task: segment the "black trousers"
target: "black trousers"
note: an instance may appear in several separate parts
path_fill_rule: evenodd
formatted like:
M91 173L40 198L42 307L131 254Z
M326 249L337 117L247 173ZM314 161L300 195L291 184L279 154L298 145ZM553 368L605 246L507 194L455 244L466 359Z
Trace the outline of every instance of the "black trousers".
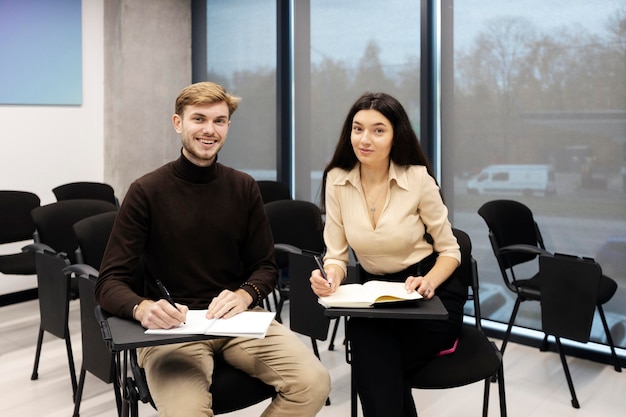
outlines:
M448 320L377 319L363 318L350 318L347 327L347 334L351 348L353 374L365 417L415 417L417 414L407 377L413 371L424 365L439 352L452 346L460 331L463 317L463 306L467 297L467 289L453 276L435 291L448 310ZM372 279L385 279L395 281L404 281L408 275L415 275L417 267L422 269L418 275L424 275L434 264L434 259L426 260L431 265L415 265L405 271L387 276L373 276L363 271L365 281Z

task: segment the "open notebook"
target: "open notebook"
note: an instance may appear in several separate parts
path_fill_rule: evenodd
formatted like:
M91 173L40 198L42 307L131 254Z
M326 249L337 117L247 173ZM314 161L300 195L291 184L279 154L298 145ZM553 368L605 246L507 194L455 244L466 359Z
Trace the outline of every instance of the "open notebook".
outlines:
M334 293L328 296L319 298L318 302L326 308L332 307L347 308L364 308L386 303L395 303L421 299L422 297L416 290L408 294L404 287L404 282L393 282L372 280L362 284L348 284L340 285Z
M218 336L258 338L264 338L271 323L275 315L275 312L257 311L244 311L231 318L225 319L207 319L206 314L207 310L190 310L187 314L185 323L173 329L149 329L144 332L147 334L202 334Z

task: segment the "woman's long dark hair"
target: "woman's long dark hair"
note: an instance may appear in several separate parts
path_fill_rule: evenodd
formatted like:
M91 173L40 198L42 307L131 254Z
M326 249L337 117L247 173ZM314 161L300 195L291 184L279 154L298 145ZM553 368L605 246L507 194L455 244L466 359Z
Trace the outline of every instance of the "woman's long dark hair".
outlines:
M327 174L332 169L336 167L349 171L357 164L358 160L353 150L351 142L351 135L353 119L357 112L370 109L378 111L390 121L393 127L393 139L390 154L391 161L400 166L415 165L425 166L430 176L434 178L433 170L421 147L405 110L398 100L387 94L379 92L377 93L365 93L354 103L346 117L340 135L333 157L324 170L321 191L321 207L325 210L325 194Z

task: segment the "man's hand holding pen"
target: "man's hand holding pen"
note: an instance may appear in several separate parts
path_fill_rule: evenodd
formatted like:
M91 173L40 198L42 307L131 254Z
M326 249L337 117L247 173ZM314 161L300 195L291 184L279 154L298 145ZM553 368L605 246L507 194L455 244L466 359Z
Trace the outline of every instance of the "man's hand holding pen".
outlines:
M187 306L176 303L173 306L167 299L161 299L157 301L144 300L138 305L134 315L135 319L139 321L144 328L151 329L161 328L168 329L176 327L185 322L187 312L189 310Z

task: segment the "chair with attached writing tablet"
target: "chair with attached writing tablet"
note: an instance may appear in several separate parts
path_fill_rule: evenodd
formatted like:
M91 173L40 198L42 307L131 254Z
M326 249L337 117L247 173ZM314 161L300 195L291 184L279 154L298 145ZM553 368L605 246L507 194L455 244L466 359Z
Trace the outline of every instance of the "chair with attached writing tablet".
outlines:
M70 275L66 275L63 270L68 266L76 263L76 251L78 244L72 226L78 221L96 214L118 210L114 204L97 200L81 200L77 199L58 202L38 207L32 210L31 214L36 228L35 237L35 243L27 245L24 249L35 253L37 277L39 293L40 325L37 342L35 358L31 379L38 380L38 370L44 336L46 332L54 335L65 340L68 353L73 399L76 392L77 385L70 339L68 330L69 304L71 300L78 298L78 280Z
M497 376L499 395L500 416L506 416L506 403L502 356L494 343L489 340L482 330L481 323L478 274L476 262L472 255L471 240L465 232L458 229L453 229L461 250L461 263L455 272L456 279L460 280L468 287L469 297L473 302L475 314L475 319L472 324L464 323L453 353L445 352L435 357L422 367L408 376L413 388L420 389L446 389L459 387L483 381L484 385L483 402L483 417L488 415L489 396L491 379ZM366 317L387 317L391 319L398 318L394 314L394 308L374 308ZM357 395L353 380L352 393L352 416L357 417ZM347 349L347 358L350 363L350 342L348 338ZM435 299L421 301L417 303L431 303ZM403 313L402 319L411 319L409 315ZM349 309L342 309L344 314L349 315ZM420 319L418 314L416 309L415 319ZM329 309L327 313L334 309Z
M116 377L114 356L108 348L101 335L100 324L96 319L94 311L97 305L94 298L95 284L103 255L118 211L112 211L95 215L79 221L72 226L78 243L76 254L77 264L73 264L65 268L66 274L77 276L79 285L82 353L82 362L77 389L75 396L74 417L79 416L83 390L87 372L95 376L105 383L114 385L114 391L118 415L121 415L121 397L119 381Z
M519 202L512 200L493 200L484 204L479 208L478 213L484 220L489 230L489 239L506 287L516 295L516 299L500 349L503 355L521 303L527 301L541 301L541 277L538 272L529 277L525 273L529 265L535 267L539 256L553 254L546 250L541 232L530 208ZM617 289L616 281L602 274L595 304L610 348L614 368L617 372L621 372L621 365L616 353L612 335L602 306L612 299ZM548 343L546 334L541 350L548 350Z
M138 416L138 402L149 403L156 409L155 405L152 400L144 371L138 364L136 349L142 347L202 340L207 336L195 334L187 335L175 334L170 336L161 334L149 335L144 332L144 328L137 322L114 317L98 306L95 311L102 330L102 336L115 356L121 385L122 396L122 415ZM213 380L210 389L212 396L212 409L215 415L229 413L237 410L241 410L274 397L276 393L274 388L236 368L227 363L221 355L215 355L214 360Z
M541 285L541 293L540 300L541 308L542 330L547 334L555 337L557 351L559 355L571 395L571 403L574 408L580 408L565 355L563 346L560 339L564 338L584 343L589 342L592 325L602 274L600 266L592 259L562 254L540 255L539 260L539 274Z
M151 397L144 370L138 365L136 348L195 340L201 340L206 337L199 335L174 335L170 336L156 335L146 335L142 326L136 321L120 319L112 316L98 306L95 309L96 318L102 331L101 337L107 345L114 357L122 398L122 415L138 416L138 402L149 403L156 409ZM217 415L240 410L274 397L276 393L274 388L232 366L225 361L221 355L216 355L212 383L210 389L213 401L212 410ZM135 278L134 288L143 289L143 278L141 262ZM92 281L97 279L97 271L86 271ZM119 325L113 328L109 325L109 321ZM119 332L113 331L117 328Z

